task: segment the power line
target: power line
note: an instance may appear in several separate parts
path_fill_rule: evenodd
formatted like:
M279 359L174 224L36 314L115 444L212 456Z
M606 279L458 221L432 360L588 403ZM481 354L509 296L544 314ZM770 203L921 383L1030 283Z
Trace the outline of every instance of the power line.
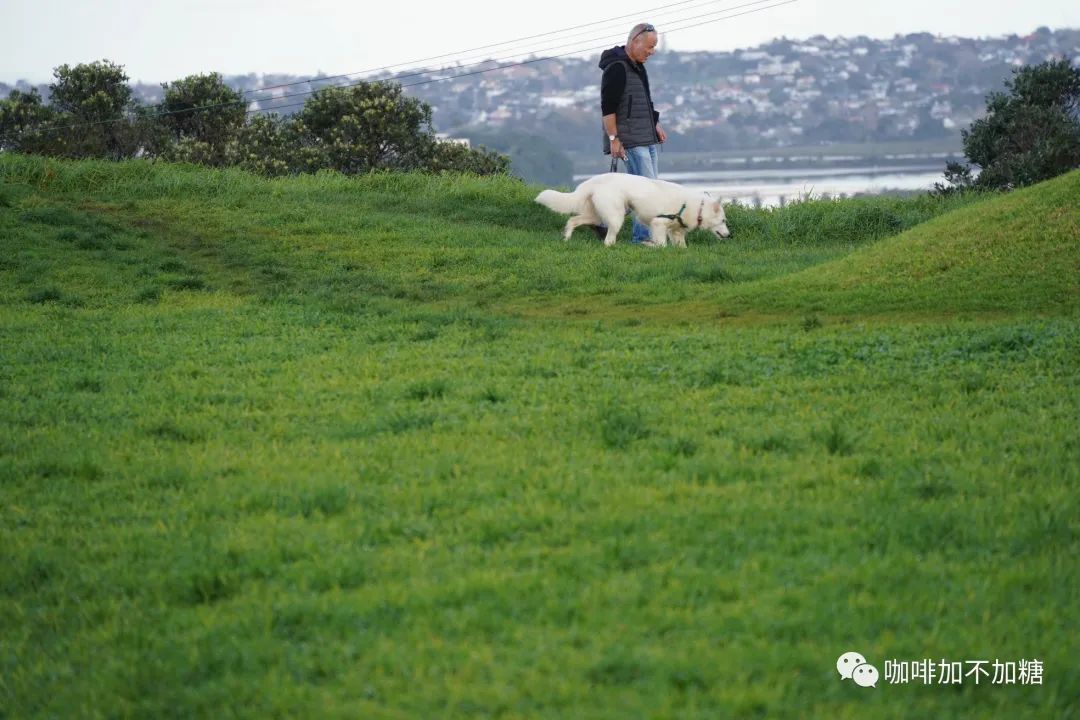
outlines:
M363 73L373 73L392 68L463 54L473 53L488 48L515 44L524 40L545 37L592 26L607 24L636 14L609 18L566 28L487 45L463 51L436 56L422 60L412 61L364 71L304 80L245 91L238 94L244 95L299 85L344 78ZM298 93L291 93L276 97L243 99L193 107L156 112L156 117L161 117L200 111L201 112L253 102L273 102L313 94L326 87ZM128 118L113 118L104 120L34 128L37 133L99 126L123 122ZM712 4L720 0L682 0L641 12L668 14L675 11L669 9L686 5L685 10ZM460 66L466 68L490 62L498 62L524 54L530 51L524 50L495 58L489 58ZM427 75L438 71L425 70L396 76L390 79L399 80ZM249 109L245 113L265 112L284 107L295 107L295 105ZM759 4L770 0L756 0L745 5L734 6L718 12ZM152 111L163 107L164 103L139 108L140 111ZM547 48L534 48L531 52L536 52L570 46L565 44ZM346 83L327 87L351 87L361 83ZM582 50L557 56L561 57L586 51ZM602 38L592 38L581 42L592 42ZM679 18L676 22L687 19Z
M606 49L607 45L589 48L585 48L556 55L530 59L493 68L489 68L416 82L401 85L402 89L467 77L563 58L585 52L590 52ZM665 30L662 35L711 24L797 2L799 0L785 0L775 4L736 14L699 23L692 25ZM271 112L294 107L301 107L306 103L295 103L271 108L260 108L246 111L249 114L259 112ZM297 97L312 93L296 93L274 99L285 99L289 97ZM352 87L362 83L354 83L335 87L345 88Z
M587 47L578 47L574 50L559 54L533 58L517 63L512 63L498 67L459 73L448 76L418 82L402 84L402 87L412 87L461 78L466 78L480 74L543 62L549 60L607 49L607 44ZM706 22L663 30L663 36L669 33L718 22L791 3L798 0L787 0L754 10L713 19ZM683 23L704 17L707 17L773 1L771 0L755 0L739 5L734 5L729 8L708 13L675 19L674 23ZM432 69L395 75L387 80L398 81L410 78L416 78L437 72ZM460 67L466 68L489 63L499 63L523 53L514 53L501 57L489 58ZM608 35L600 37L596 37L574 43L568 43L546 47L540 50L556 50L586 42L596 42L612 37ZM278 97L257 99L252 101L271 101L311 95L321 91L314 90L297 93L291 93ZM259 108L248 112L266 112L299 106L296 104L265 108ZM352 87L365 81L332 86L336 87Z
M419 81L413 83L399 84L401 88L415 87L519 67L528 65L606 49L607 45L602 46L584 47L559 54L535 58L508 64ZM712 24L794 3L799 0L787 0L729 15L688 25L678 26L678 24L761 4L771 0L755 0L747 3L695 16L673 19L676 26L664 30L662 35ZM315 90L288 94L279 97L234 101L190 108L185 108L157 113L154 117L159 117L189 112L204 111L254 102L274 101L314 94L325 88ZM30 132L47 132L112 124L124 121L128 118L121 118L92 122L24 129L20 135ZM347 74L302 81L263 88L245 92L258 92L312 82L319 80L338 79L351 76L358 73ZM302 102L266 108L247 109L244 114L274 112L295 107L301 107L306 103ZM523 52L516 52L501 58L491 58L459 67L468 67L520 56ZM390 81L427 75L437 71L426 70L397 76L386 79ZM614 19L629 17L629 15L567 28L573 30L609 22ZM333 85L328 87L346 88L354 87L368 81L362 80L357 82L340 85ZM695 2L693 0L684 1L663 6L657 9L663 9ZM560 30L521 39L529 39L564 32ZM512 44L518 40L493 44L485 47ZM603 37L596 37L578 42L587 42L600 41ZM575 44L570 43L546 49L556 49ZM691 7L698 7L716 1L711 0ZM140 109L151 110L162 107L158 105Z
M499 62L524 55L571 47L579 44L596 42L614 36L609 32L601 36L595 36L588 39L546 47L526 46L499 57L487 57L459 66L465 68L492 62ZM324 81L345 78L360 74L373 74L390 68L416 64L425 60L420 60L334 76L327 76L244 91L240 94L247 94ZM683 0L683 2L675 3L654 9L651 14L664 15L714 4L719 0ZM683 22L763 4L773 0L753 0L749 2L698 15L674 18L671 22ZM260 98L250 98L250 102L269 102L312 94L326 88L319 88L296 93L291 93L276 97ZM449 57L464 53L469 54L482 49L517 43L519 39L480 47L470 50L433 57L427 60ZM427 75L440 70L426 69L404 74L398 73L386 79L399 80ZM608 24L615 20L634 16L626 15L568 28L566 30L574 30L594 25ZM543 37L564 32L560 30L531 36L523 39ZM203 110L230 105L233 103L223 103L218 105L197 108ZM554 57L562 57L588 51L586 48ZM329 87L351 87L358 83L348 83L326 86ZM195 108L164 112L163 114L170 114L195 110ZM680 5L689 5L681 10L662 10ZM576 37L587 33L580 33L564 37ZM266 111L260 109L251 112Z
M620 36L625 31L626 27L622 18L635 16L621 16L612 20L598 21L588 25L610 25L610 27L598 28L578 33L573 33L562 36L559 40L566 40L600 32L604 32L603 39L612 36L616 27L618 27ZM574 43L564 43L554 46L541 47L542 43L528 43L517 48L513 48L514 52L509 53L500 58L493 58L489 56L479 55L474 58L480 62L491 60L505 59L569 46ZM695 8L716 4L719 0L686 0L693 3L681 8L664 10L665 5L648 13L650 19L654 19L658 16L664 16L676 13L682 13ZM671 22L679 22L694 18L707 16L755 5L762 4L771 0L755 0L744 4L725 8L701 15L674 18ZM450 55L463 55L455 60L459 63L467 59L475 59L468 56L483 48L461 52ZM393 77L407 77L424 73L414 73L406 76L396 73ZM595 37L588 40L580 40L575 42L591 42L602 38ZM502 44L516 45L518 41L510 41ZM545 33L534 37L540 37L557 33ZM466 66L470 64L479 64L477 63L467 63ZM678 5L685 5L685 3L678 3ZM617 19L619 24L614 24ZM572 30L577 28L569 28Z
M633 13L618 16L583 24L477 47L386 66L332 76L323 76L305 80L253 89L244 93L252 93L281 88L312 82L341 79L361 74L372 74L387 71L394 68L416 65L422 63L478 52L484 50L563 33L634 17L639 17L646 14L653 15L660 14L669 8L686 5L693 7L711 4L718 0L707 0L694 5L695 0L681 0L681 1Z

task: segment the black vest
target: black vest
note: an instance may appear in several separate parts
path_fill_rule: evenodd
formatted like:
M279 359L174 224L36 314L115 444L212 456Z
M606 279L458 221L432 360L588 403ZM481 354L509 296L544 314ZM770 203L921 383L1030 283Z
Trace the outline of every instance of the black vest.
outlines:
M660 143L656 131L656 120L651 100L644 81L638 71L629 62L618 60L625 67L626 85L616 113L618 136L624 148L629 148ZM605 131L603 141L605 155L610 153L610 143Z

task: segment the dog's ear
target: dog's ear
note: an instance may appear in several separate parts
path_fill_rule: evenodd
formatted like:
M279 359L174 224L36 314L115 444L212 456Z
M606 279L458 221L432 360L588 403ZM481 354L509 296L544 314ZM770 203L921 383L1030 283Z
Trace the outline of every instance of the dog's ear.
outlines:
M718 213L722 212L722 203L720 199L718 199L713 203L714 207L714 212Z

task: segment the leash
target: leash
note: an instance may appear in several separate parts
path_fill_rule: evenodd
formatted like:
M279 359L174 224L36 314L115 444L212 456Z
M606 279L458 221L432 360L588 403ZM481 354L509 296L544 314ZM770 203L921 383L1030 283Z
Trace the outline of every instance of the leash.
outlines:
M613 153L609 172L613 173L618 172L618 159Z
M682 214L686 207L686 203L683 204L677 213L671 214L660 214L655 217L658 217L677 221L684 229L689 229L689 227L683 219ZM703 210L705 202L705 198L703 197L700 205L695 228L700 228L703 220Z
M673 220L677 220L684 229L688 228L681 216L686 207L686 203L683 204L677 213L671 214L658 214L657 217Z

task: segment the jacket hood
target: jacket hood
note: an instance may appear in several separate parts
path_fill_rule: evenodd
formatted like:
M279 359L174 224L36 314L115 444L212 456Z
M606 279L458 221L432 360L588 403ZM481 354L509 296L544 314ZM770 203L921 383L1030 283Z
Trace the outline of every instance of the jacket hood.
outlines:
M602 71L616 61L630 61L629 57L625 50L625 46L616 46L603 52L600 58L599 67Z

